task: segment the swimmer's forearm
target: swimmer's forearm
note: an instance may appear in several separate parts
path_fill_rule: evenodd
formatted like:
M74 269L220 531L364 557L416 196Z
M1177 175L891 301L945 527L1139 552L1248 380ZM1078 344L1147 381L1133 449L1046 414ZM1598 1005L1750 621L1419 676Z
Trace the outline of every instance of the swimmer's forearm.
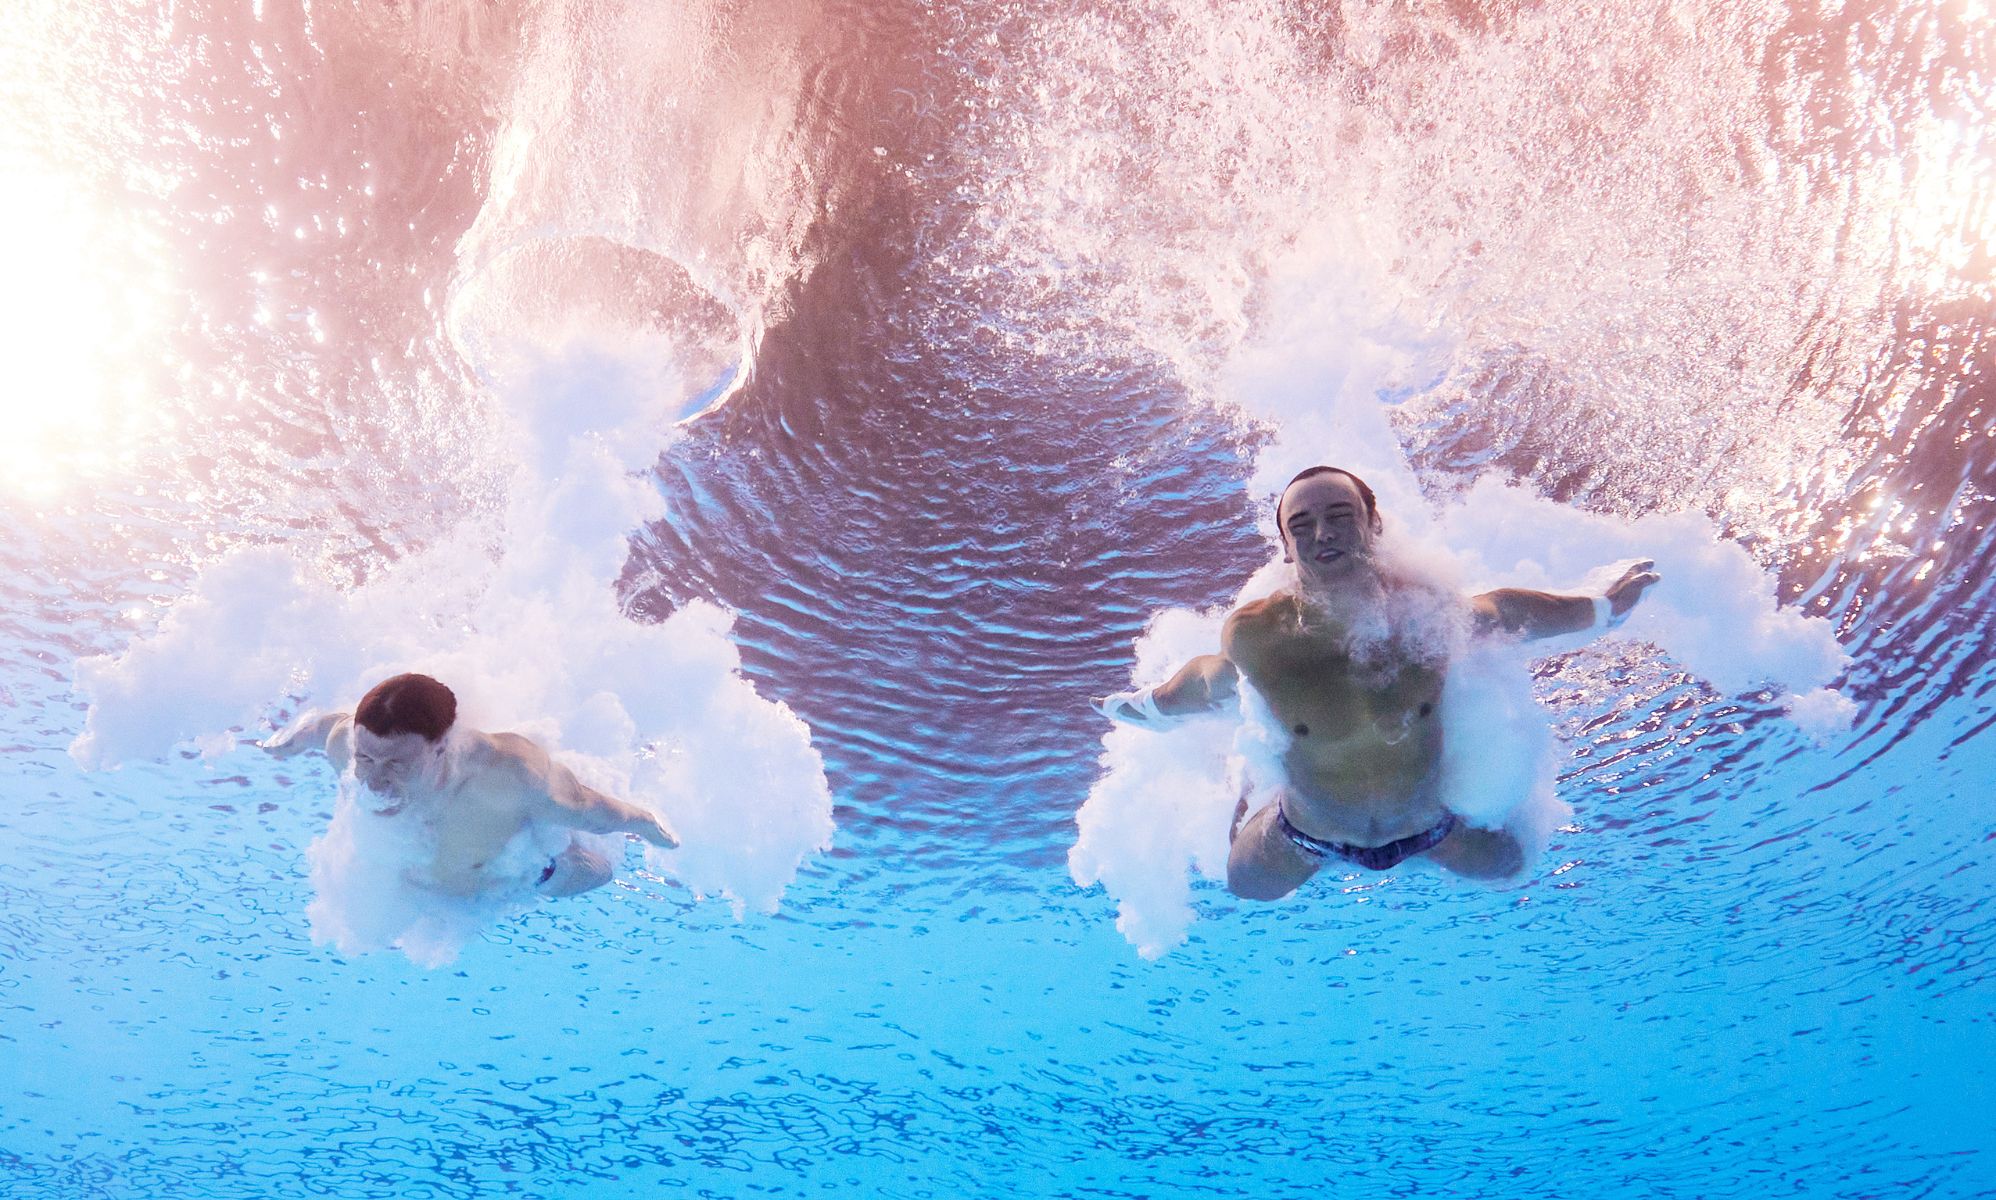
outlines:
M573 791L569 797L555 799L565 815L564 820L570 827L586 832L635 834L655 844L670 847L678 846L678 838L650 811L583 785L571 779Z
M629 820L623 831L640 837L650 843L668 849L676 849L682 844L679 836L659 815L623 801L612 801L628 812Z
M343 712L332 712L320 716L313 721L309 727L309 736L324 746L342 724L350 720L350 714Z
M633 806L576 782L565 788L556 788L551 797L560 814L561 821L570 828L593 833L625 832L636 810Z
M1516 588L1504 588L1485 593L1476 598L1479 624L1487 630L1496 630L1533 640L1584 631L1596 623L1592 597L1566 595Z
M331 738L349 718L349 714L342 712L332 712L304 718L258 745L276 757L287 758L307 750L320 750L331 755Z
M1171 716L1194 714L1219 708L1232 701L1237 693L1238 673L1232 662L1220 655L1202 655L1191 660L1168 680L1154 689L1153 694L1159 712Z

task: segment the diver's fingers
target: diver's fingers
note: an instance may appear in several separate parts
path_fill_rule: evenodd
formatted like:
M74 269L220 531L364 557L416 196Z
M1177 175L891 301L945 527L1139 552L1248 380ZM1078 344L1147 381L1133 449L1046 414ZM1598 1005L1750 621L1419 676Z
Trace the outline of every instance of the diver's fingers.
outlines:
M1645 560L1630 566L1621 578L1609 589L1612 594L1619 594L1630 589L1641 590L1661 580L1660 574L1655 571L1653 561Z

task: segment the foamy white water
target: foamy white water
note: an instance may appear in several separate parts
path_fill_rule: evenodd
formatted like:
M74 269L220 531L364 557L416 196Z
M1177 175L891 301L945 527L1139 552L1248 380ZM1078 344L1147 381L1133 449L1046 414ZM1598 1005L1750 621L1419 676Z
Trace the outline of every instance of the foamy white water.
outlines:
M1992 250L1991 19L1984 4L1388 6L1302 0L752 4L66 5L30 0L0 15L0 150L32 171L0 216L14 281L0 452L0 862L0 1192L262 1200L273 1192L616 1195L1165 1195L1294 1189L1300 1173L1356 1191L1698 1196L1976 1194L1986 1163L1990 730ZM1503 782L1552 764L1551 799L1572 809L1526 886L1492 892L1417 872L1317 879L1288 905L1239 905L1215 879L1236 721L1147 748L1110 736L1085 701L1190 654L1269 557L1265 500L1290 469L1323 458L1366 472L1396 525L1470 589L1513 581L1573 585L1608 556L1668 559L1640 627L1495 669L1478 728L1518 717L1516 741L1450 740L1470 779ZM688 836L674 863L626 861L618 886L520 911L421 912L341 863L397 861L342 816L334 781L226 745L305 693L328 702L423 654L487 698L466 720L535 731L596 780L645 792ZM64 751L83 734L137 756L87 774ZM154 679L207 707L140 711ZM105 699L92 729L71 688L85 673ZM811 852L830 800L838 844Z

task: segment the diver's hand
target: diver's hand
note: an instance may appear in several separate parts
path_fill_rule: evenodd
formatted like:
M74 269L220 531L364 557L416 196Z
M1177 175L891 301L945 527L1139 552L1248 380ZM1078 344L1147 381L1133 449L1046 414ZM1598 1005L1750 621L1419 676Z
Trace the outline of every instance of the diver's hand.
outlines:
M308 738L302 736L308 728L317 723L318 714L307 711L284 729L255 744L274 758L282 760L292 758L313 748Z
M652 816L648 823L640 826L637 830L638 835L651 844L666 849L678 849L682 843L679 837L658 817Z
M296 739L279 736L274 736L254 744L274 758L282 760L294 757L307 749L298 743Z
M330 740L348 718L348 714L339 711L325 712L306 710L283 730L256 744L267 753L278 759L289 758L307 751L322 750L330 752ZM336 760L336 765L344 769L344 762Z
M1641 599L1646 589L1660 581L1661 577L1654 569L1654 560L1643 559L1632 563L1615 583L1606 588L1605 597L1609 606L1611 624L1617 624L1628 616Z
M1154 686L1112 694L1094 699L1090 702L1098 713L1114 722L1153 730L1166 729L1181 723L1187 718L1183 715L1163 713L1158 706Z

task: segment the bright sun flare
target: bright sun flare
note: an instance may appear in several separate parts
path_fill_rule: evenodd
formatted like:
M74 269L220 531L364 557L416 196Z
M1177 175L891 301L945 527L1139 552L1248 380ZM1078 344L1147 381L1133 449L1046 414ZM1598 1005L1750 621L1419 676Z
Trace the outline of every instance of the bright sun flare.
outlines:
M7 284L0 292L0 488L18 495L44 496L119 465L136 451L135 426L145 412L147 396L133 354L153 325L145 288L134 278L120 279L116 273L131 250L129 237L82 186L43 164L11 138L0 138L0 260L8 263Z

